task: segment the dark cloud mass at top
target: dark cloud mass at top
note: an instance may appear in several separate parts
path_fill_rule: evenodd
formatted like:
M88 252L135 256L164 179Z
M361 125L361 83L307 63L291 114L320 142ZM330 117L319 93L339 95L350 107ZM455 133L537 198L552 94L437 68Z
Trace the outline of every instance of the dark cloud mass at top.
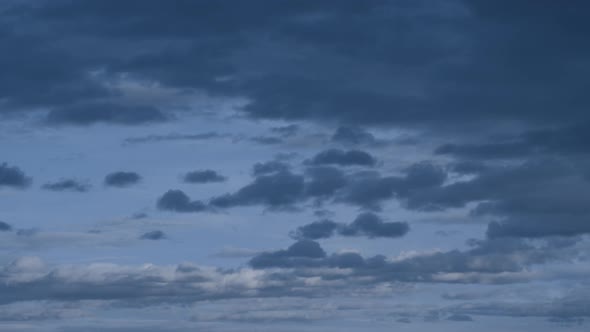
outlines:
M454 331L532 330L540 332L559 330L586 331L590 316L588 254L590 239L590 75L590 1L517 0L358 0L120 0L9 0L0 3L0 152L0 221L0 244L0 331L209 331L271 330L276 331L379 331L400 329Z
M244 109L254 117L300 119L327 118L356 123L426 125L442 128L491 121L554 125L587 119L585 108L589 105L583 87L586 68L578 65L588 54L583 32L588 28L584 13L589 7L584 1L572 1L565 7L551 1L534 4L524 0L514 2L454 1L433 4L428 1L398 1L345 2L335 5L328 1L251 1L247 3L196 1L175 1L174 6L164 6L154 0L108 4L95 0L83 4L57 0L4 6L0 22L7 27L16 24L14 18L19 16L20 33L5 29L4 37L13 47L2 55L4 70L23 68L22 64L33 64L16 79L3 78L3 96L13 107L24 108L42 105L52 107L49 120L75 124L86 124L99 121L128 124L162 120L166 117L148 105L119 103L117 92L106 87L91 73L101 67L108 74L128 73L173 87L205 89L216 93L246 95L254 101ZM308 59L293 66L293 60L271 52L260 52L267 31L277 47L302 50ZM290 70L283 66L263 66L256 76L247 71L250 59L235 56L251 51L268 63L283 63L297 69ZM81 37L93 41L93 47L75 47ZM362 79L342 81L341 77L354 77L358 71L364 72ZM125 39L130 47L120 48L120 39ZM223 81L215 78L233 76L235 80ZM48 40L60 42L48 47ZM148 43L149 48L132 47ZM316 68L322 68L322 75L317 75ZM112 107L103 107L106 100Z

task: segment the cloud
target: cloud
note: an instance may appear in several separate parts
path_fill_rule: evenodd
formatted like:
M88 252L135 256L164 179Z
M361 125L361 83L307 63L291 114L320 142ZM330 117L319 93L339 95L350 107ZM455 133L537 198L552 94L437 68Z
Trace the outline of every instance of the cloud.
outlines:
M203 183L222 182L226 181L226 177L219 174L213 170L198 170L196 171L191 171L184 175L183 180L186 183Z
M368 153L363 151L357 150L350 150L346 151L338 149L330 149L321 152L314 156L309 162L310 165L331 165L350 166L354 165L365 166L374 166L376 162L375 158Z
M189 197L181 190L169 190L165 193L158 199L157 204L158 209L166 211L183 212L202 212L208 210L208 206L200 201L191 201Z
M11 225L5 222L1 221L0 222L0 232L9 232L13 229Z
M9 187L21 189L28 187L32 183L32 179L26 175L21 169L15 166L10 166L6 163L2 163L0 166L0 187Z
M140 182L142 178L138 173L134 172L117 171L109 174L105 176L104 183L106 186L124 188L122 187L127 187L131 186Z
M41 185L43 189L51 191L61 191L80 192L80 193L89 191L91 187L88 183L81 182L75 179L62 179L55 182L45 183L47 184Z
M140 236L140 239L145 240L158 240L165 239L166 237L165 233L163 231L157 230L153 230L155 231L150 231L145 233Z
M250 184L245 186L234 193L222 195L211 199L210 204L215 207L226 208L235 206L254 205L264 205L273 208L287 208L300 201L304 191L304 180L303 176L293 174L288 171L282 171L277 173L268 175L260 175Z
M299 227L293 232L292 237L299 239L309 239L313 240L332 237L336 234L343 236L365 236L371 238L383 237L390 238L394 238L404 236L409 230L409 225L404 222L385 222L378 216L370 212L360 213L352 223L346 224L337 223L329 220L324 220L318 221Z

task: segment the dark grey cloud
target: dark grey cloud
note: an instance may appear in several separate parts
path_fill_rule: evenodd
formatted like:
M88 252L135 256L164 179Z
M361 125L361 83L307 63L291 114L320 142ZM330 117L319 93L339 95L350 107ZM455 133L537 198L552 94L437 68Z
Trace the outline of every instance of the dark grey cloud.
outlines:
M282 171L277 173L268 175L260 175L250 184L245 186L234 193L222 195L211 199L210 204L215 207L226 208L234 206L249 205L264 205L273 208L288 208L302 200L304 189L304 176L293 174L288 171Z
M105 176L104 183L107 186L123 188L124 187L128 187L138 183L143 179L139 174L135 172L122 171L118 171L109 174Z
M338 149L330 149L321 152L314 156L308 163L312 165L331 165L329 164L344 166L360 165L361 166L373 166L376 164L376 160L373 156L368 153L364 151L358 150L350 150L346 151Z
M10 166L6 163L2 163L0 166L0 187L10 187L22 189L28 187L32 183L32 179L25 174L21 169L15 166Z
M226 181L226 177L219 174L213 170L197 170L186 173L183 177L183 181L186 183L207 183L222 182Z
M165 233L163 231L159 230L153 230L155 231L150 231L145 233L140 236L140 239L145 240L158 240L165 239L166 237Z
M182 212L202 212L207 210L208 208L206 204L200 201L192 201L183 191L179 190L169 190L165 193L158 199L157 204L158 209L167 211Z
M13 230L11 229L13 229L11 225L3 221L0 221L0 232L8 232Z
M85 192L89 191L91 187L90 184L74 179L61 179L54 182L50 182L43 185L42 186L43 189L51 191L60 191L81 192Z
M375 144L377 141L373 135L369 132L359 127L347 126L339 126L335 132L332 136L332 141L344 144L358 145L361 144Z
M371 238L383 237L390 238L394 238L404 236L410 229L408 224L404 222L384 222L378 215L368 212L357 215L354 221L348 224L337 223L329 220L323 220L314 222L297 228L291 235L297 239L309 239L313 240L332 237L336 234L343 236L365 236Z
M253 164L252 173L255 176L262 175L279 172L284 172L290 170L290 165L280 161L276 161L275 160L271 161Z

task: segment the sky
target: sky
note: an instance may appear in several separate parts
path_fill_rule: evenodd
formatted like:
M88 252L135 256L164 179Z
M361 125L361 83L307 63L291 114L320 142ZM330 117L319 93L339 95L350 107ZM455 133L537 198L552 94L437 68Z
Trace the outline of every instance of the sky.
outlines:
M516 331L587 331L590 312L590 99L586 85L590 72L588 1L516 0L245 0L119 0L6 0L0 7L0 331L46 332L333 331Z

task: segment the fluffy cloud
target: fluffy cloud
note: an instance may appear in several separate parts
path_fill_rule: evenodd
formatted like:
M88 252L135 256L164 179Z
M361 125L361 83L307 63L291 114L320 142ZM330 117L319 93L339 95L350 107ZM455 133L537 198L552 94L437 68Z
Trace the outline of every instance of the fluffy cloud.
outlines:
M145 240L158 240L165 239L166 237L165 233L163 231L157 230L153 230L155 231L150 231L145 233L140 236L140 239Z

